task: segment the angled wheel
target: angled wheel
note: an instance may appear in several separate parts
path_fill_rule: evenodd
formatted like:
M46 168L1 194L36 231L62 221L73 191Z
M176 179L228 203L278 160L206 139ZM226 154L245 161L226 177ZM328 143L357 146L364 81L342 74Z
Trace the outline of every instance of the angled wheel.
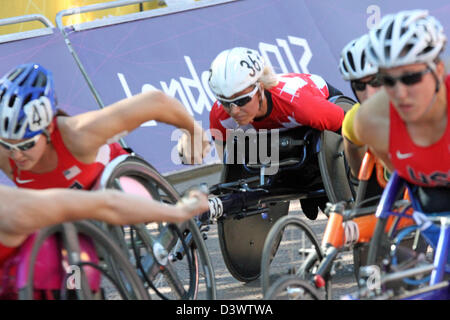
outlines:
M261 259L264 243L268 233L278 219L288 214L289 208L289 202L281 202L269 206L268 217L264 220L261 215L255 215L240 219L227 218L218 221L218 231L220 247L225 264L233 277L238 280L244 282L252 281L258 278L261 272Z
M426 262L424 258L432 258L431 248L433 245L433 240L427 235L430 230L433 230L432 234L439 234L439 227L433 224L429 227L424 228L413 223L411 218L398 221L398 217L393 214L393 211L400 212L404 214L414 208L416 214L419 216L420 208L417 208L413 198L410 205L408 201L401 200L397 202L402 196L405 186L405 182L394 171L383 193L378 209L379 217L369 247L367 261L367 265L371 266L374 265L381 266L382 271L388 273L393 273L411 268L414 264ZM397 281L389 282L385 287L395 291L407 289L427 282L426 278L422 277L419 279L404 279ZM408 194L413 195L410 189Z
M293 215L288 215L277 221L270 231L265 242L262 256L261 267L261 284L263 292L265 296L273 283L283 276L288 275L294 275L299 279L309 282L312 282L316 270L323 258L323 254L319 242L311 228L297 216ZM322 298L327 299L331 298L331 284L328 278L325 287L319 291Z
M323 182L329 201L329 202L336 203L340 201L344 201L352 203L356 197L356 192L355 188L351 182L349 174L350 170L344 156L343 136L326 130L321 133L320 150L318 155L319 165ZM335 96L332 102L341 107L344 111L348 111L355 103L355 101L345 96Z
M310 283L306 281L301 279L294 275L287 275L281 277L271 285L264 296L264 300L321 300L320 293L317 289L313 287Z
M43 229L34 237L29 238L22 249L25 253L18 273L19 283L19 299L29 300L34 299L80 299L84 300L101 299L150 299L149 295L137 273L119 247L109 237L106 233L95 225L87 221L82 221L71 224L67 223Z
M137 269L150 290L153 299L215 299L216 295L214 273L207 249L196 222L193 219L176 225L165 223L149 223L120 228L108 226ZM140 158L133 156L124 156L116 159L107 166L96 188L113 188L124 192L136 194L169 204L174 204L181 198L173 186L150 165Z

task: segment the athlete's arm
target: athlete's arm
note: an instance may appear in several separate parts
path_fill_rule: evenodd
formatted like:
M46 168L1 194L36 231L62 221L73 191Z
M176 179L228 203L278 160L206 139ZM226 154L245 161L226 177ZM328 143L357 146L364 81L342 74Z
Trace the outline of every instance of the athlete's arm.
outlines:
M378 157L391 172L393 168L388 156L389 152L389 133L390 129L389 110L389 99L384 89L381 89L371 97L362 103L355 115L353 123L354 131L356 139L362 143L367 145L376 157Z
M343 109L327 100L322 96L314 96L310 93L305 91L301 93L300 97L296 100L300 103L294 104L294 118L300 123L322 131L325 130L336 131L340 129L344 118L344 113Z
M205 195L195 191L191 194L200 200L194 204L168 205L146 198L113 190L103 191L87 191L64 189L33 190L29 189L15 189L0 185L0 243L12 247L20 245L28 235L44 227L65 222L86 219L93 219L117 225L134 224L155 221L179 222L187 220L210 209Z
M182 129L186 129L194 138L194 130L196 134L202 134L203 130L200 125L196 123L194 119L177 99L173 98L158 90L151 90L117 102L100 110L92 111L71 117L61 117L58 121L64 141L69 149L76 157L81 158L87 154L92 156L93 152L96 154L99 147L106 143L109 139L123 133L129 133L145 122L152 120L169 124ZM152 143L150 136L148 144Z
M344 137L343 143L344 145L344 152L347 160L350 167L352 176L356 178L358 177L362 161L365 154L367 150L367 146L358 146L354 144L346 138Z
M351 170L353 177L358 177L359 172L363 157L367 149L367 147L359 141L357 139L354 132L353 124L355 115L361 104L357 103L345 114L344 120L342 126L342 130L344 149L345 155Z

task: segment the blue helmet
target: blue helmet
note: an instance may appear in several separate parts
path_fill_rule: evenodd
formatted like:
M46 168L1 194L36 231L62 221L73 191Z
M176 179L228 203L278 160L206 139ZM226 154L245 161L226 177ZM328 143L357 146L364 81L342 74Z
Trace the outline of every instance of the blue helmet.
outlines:
M43 132L51 122L56 112L56 105L53 78L52 73L40 65L35 63L20 65L3 77L0 81L0 137L8 139L27 139Z

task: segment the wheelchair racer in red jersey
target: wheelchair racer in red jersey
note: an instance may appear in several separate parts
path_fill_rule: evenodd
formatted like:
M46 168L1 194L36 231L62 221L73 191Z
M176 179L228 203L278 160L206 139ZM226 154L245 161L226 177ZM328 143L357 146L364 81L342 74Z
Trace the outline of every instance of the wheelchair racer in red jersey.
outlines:
M215 142L226 141L227 137L227 129L233 130L240 128L246 130L251 128L257 129L292 128L302 126L308 126L320 130L339 131L345 113L341 108L326 100L330 97L342 93L327 84L325 80L319 76L310 74L274 74L270 66L266 65L263 59L258 52L247 48L238 47L221 52L211 64L209 84L217 99L210 112L210 128Z
M396 170L402 178L416 186L414 192L421 205L424 212L444 212L450 210L450 114L449 110L450 94L450 76L446 75L444 64L440 58L440 53L444 50L447 38L440 23L425 10L411 10L385 16L378 27L369 32L369 40L366 52L370 62L378 66L380 75L384 88L363 103L356 114L353 123L357 139L369 146L374 153L391 171Z
M52 73L38 64L31 63L19 66L0 79L0 167L18 187L32 189L63 188L90 189L102 172L106 164L119 155L127 153L118 143L110 142L117 137L130 132L148 120L155 120L186 129L194 139L194 131L202 133L202 129L187 112L181 103L159 91L146 92L120 101L100 110L88 112L74 116L61 115L57 110ZM16 234L27 237L30 231L52 222L56 223L73 219L83 219L99 217L111 221L105 214L107 209L117 209L119 214L124 212L117 206L109 207L113 204L110 197L97 202L106 208L97 214L91 212L84 201L71 202L71 206L76 205L80 208L67 216L68 210L61 209L61 215L56 208L66 207L71 199L59 198L49 191L40 195L52 194L53 201L39 211L39 204L43 201L31 202L35 193L16 192L17 197L31 196L20 200L20 204L29 207L27 212L40 212L35 218L22 221L15 230ZM0 250L0 259L14 258L15 249L2 246ZM201 160L203 150L196 149L193 157ZM3 201L14 209L15 199ZM137 212L149 206L143 203L143 207L129 207ZM60 191L59 195L71 197L70 193ZM15 214L11 218L15 222L22 216ZM10 220L1 218L0 227ZM133 200L131 196L129 198L120 196L116 199ZM14 213L1 207L2 213ZM0 242L7 245L4 237ZM121 206L130 206L128 201ZM42 197L36 194L38 201ZM86 195L87 199L95 196ZM55 212L55 216L48 215ZM142 218L141 222L148 221ZM80 199L84 197L73 196Z
M344 118L344 110L326 99L336 95L343 95L340 91L331 86L321 76L310 74L275 74L256 50L241 47L237 47L221 52L212 62L210 70L209 86L217 99L210 112L210 130L217 147L219 157L222 158L221 151L229 133L239 129L245 130L276 129L289 129L297 127L306 126L322 131L327 130L339 132ZM313 219L317 216L318 206L314 199L302 199L302 209L309 218Z
M194 132L203 133L201 128L177 100L157 90L142 93L115 103L100 110L92 111L74 116L64 116L57 112L55 92L52 73L38 64L30 63L19 66L4 76L0 81L0 167L17 186L25 188L42 189L54 187L67 188L89 189L103 170L105 165L117 156L126 153L119 144L110 142L132 131L148 120L154 120L186 129L194 139ZM203 150L197 149L193 155L199 162L202 158L202 152L208 148L209 144L203 144Z
M151 221L157 222L161 221L177 223L185 221L209 209L206 195L196 190L189 192L189 198L182 198L189 201L181 201L176 205L167 205L149 198L113 190L91 191L59 189L33 190L0 186L0 299L17 299L15 280L17 276L17 268L20 261L19 253L25 240L33 233L44 227L77 220L92 219L116 225L136 224Z

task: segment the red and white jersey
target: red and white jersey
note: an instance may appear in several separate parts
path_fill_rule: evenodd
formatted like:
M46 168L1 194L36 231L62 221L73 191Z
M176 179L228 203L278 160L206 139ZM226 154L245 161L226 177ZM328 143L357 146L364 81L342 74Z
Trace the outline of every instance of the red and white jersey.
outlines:
M217 100L213 106L210 113L210 129L216 129L211 131L213 138L221 141L225 141L227 136L227 130L241 129L245 131L249 129L253 129L257 130L261 129L292 128L302 126L308 126L322 131L325 130L336 131L341 127L344 117L344 113L343 109L327 100L329 97L329 91L325 80L319 76L310 74L299 74L292 73L279 75L279 81L278 85L265 92L269 92L268 113L264 118L258 121L254 120L249 124L245 126L239 126L237 122L227 113Z
M72 188L88 190L101 174L105 166L112 160L118 156L127 153L118 143L107 144L102 146L99 150L95 162L89 164L78 161L70 152L64 144L55 118L53 122L55 125L55 129L51 135L51 141L57 153L58 161L57 169L47 173L35 173L28 171L19 171L13 160L9 159L10 164L13 171L13 175L14 183L19 187L33 189L62 188Z
M450 104L450 76L446 76L445 82L447 93L447 124L446 129L442 137L435 143L426 147L419 146L414 143L410 137L405 124L391 103L390 107L390 124L389 147L389 157L395 169L400 176L413 184L430 187L450 187Z

